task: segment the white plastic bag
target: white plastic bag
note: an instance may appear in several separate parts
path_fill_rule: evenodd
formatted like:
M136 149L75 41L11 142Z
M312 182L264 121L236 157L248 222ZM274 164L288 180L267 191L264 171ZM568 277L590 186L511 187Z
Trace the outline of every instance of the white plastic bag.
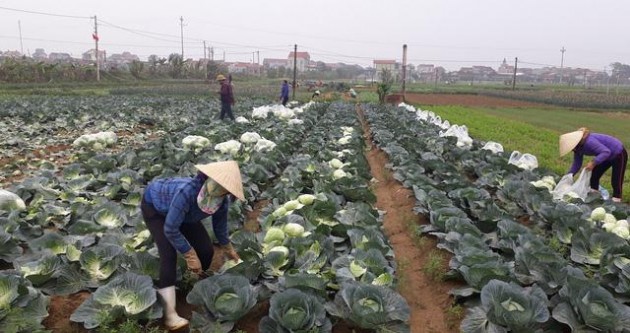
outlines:
M526 153L522 154L518 151L513 151L509 159L508 164L512 164L522 169L528 170L532 170L538 167L538 163L537 159L534 155Z
M486 143L481 149L486 150L488 150L494 153L494 154L503 153L504 151L503 147L500 143L490 141Z
M580 198L583 200L585 199L590 191L590 181L592 173L591 170L583 169L579 177L575 182L571 188L571 191L575 193Z
M572 174L568 174L562 177L552 192L553 198L557 200L562 200L567 196L573 198L579 198L585 200L590 190L590 180L592 172L586 169L583 169L578 178L574 183Z

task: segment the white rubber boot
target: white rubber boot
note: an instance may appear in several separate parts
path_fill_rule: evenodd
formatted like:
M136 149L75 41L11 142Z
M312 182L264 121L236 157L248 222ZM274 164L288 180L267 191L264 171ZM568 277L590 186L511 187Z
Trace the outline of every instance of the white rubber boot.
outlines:
M171 286L169 287L156 290L160 296L163 308L164 308L164 324L168 330L177 330L184 327L188 325L188 320L179 316L176 311L176 297L175 286Z

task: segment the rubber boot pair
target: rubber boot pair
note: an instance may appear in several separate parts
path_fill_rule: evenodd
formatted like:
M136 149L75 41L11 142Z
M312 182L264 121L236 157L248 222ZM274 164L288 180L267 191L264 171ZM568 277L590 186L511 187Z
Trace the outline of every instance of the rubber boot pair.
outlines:
M164 309L164 324L168 330L177 330L182 328L188 325L188 320L179 316L176 311L176 297L175 286L165 287L167 288L158 289L157 292L161 298L161 302Z

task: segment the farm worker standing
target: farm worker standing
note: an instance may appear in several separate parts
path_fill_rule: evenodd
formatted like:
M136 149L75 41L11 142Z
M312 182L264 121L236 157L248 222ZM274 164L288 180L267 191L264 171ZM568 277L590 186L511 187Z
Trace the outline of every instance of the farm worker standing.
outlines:
M178 315L175 309L176 301L175 289L177 252L184 256L188 270L197 277L209 268L213 258L214 252L210 238L201 221L212 215L212 226L220 245L230 260L240 260L239 256L232 246L228 237L228 211L231 196L244 200L241 176L238 164L234 161L225 161L195 166L199 171L195 177L157 179L149 183L144 193L141 208L144 221L157 245L160 264L159 281L156 286L164 308L165 326L171 331L187 326L188 321Z
M577 131L572 132L561 135L559 140L560 156L563 156L573 150L574 156L573 163L569 171L570 174L574 174L582 167L583 161L583 156L596 156L593 160L587 163L585 168L592 171L592 175L590 181L590 187L595 190L599 190L599 181L603 174L610 168L612 168L611 184L613 189L612 201L617 202L621 202L624 177L625 170L627 165L628 156L627 151L620 140L614 137L608 135L597 133L592 133L586 128L582 128Z
M232 106L235 102L231 83L227 81L224 75L220 74L216 77L220 84L220 91L219 91L221 103L221 110L220 119L223 120L225 114L233 120L235 119L232 110Z
M284 80L282 85L281 92L281 97L280 95L281 102L283 106L286 106L287 103L289 98L289 88L288 81L286 80Z

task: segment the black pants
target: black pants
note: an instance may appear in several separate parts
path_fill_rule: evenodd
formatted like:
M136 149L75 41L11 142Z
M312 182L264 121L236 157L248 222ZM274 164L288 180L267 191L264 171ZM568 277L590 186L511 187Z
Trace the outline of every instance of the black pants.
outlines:
M232 112L232 106L230 103L226 102L221 102L221 110L220 119L223 120L225 116L226 115L232 119L233 120L235 120L234 116Z
M159 280L155 287L160 288L165 288L175 285L176 281L177 257L177 252L165 236L164 231L165 216L156 211L152 204L146 203L143 198L141 205L141 209L144 220L156 244L158 249L160 265ZM213 246L208 234L201 222L197 223L182 224L180 230L190 244L195 250L198 256L204 271L210 267L214 252Z
M282 105L285 106L286 106L287 103L289 98L287 97L283 97L282 100Z
M622 198L622 190L626 166L627 166L628 156L626 149L623 149L621 154L614 159L609 161L606 161L598 165L596 165L592 172L590 183L591 188L597 190L599 189L599 183L600 179L607 170L612 167L611 183L613 190L612 196L616 198Z

